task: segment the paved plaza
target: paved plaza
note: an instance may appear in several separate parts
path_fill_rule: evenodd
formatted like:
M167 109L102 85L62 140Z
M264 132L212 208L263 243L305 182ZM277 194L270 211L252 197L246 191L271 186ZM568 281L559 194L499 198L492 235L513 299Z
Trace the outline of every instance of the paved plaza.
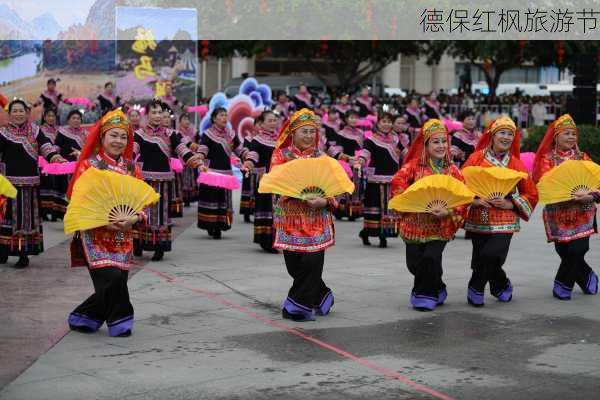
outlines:
M459 236L444 252L445 281L448 286L448 302L429 314L411 310L409 300L412 278L405 266L404 244L398 239L389 241L389 248L363 247L357 235L362 222L336 222L337 245L327 251L324 279L333 290L336 302L331 315L304 324L281 319L280 305L291 283L280 255L265 254L251 243L252 225L243 223L240 217L220 242L195 227L195 209L187 208L185 219L177 220L175 248L159 263L148 262L151 254L144 254L128 284L135 311L134 334L128 338L110 338L105 327L93 335L67 331L66 315L93 290L86 269L67 269L68 242L59 223L45 224L46 252L23 271L0 265L0 308L4 320L0 327L0 369L0 400L83 399L452 399L552 399L597 398L600 388L600 297L583 295L577 288L571 301L561 302L552 298L552 283L559 259L550 244L546 244L539 209L513 241L506 268L515 288L513 302L500 304L486 292L486 306L475 310L466 303L471 243ZM600 272L600 241L593 237L588 262Z

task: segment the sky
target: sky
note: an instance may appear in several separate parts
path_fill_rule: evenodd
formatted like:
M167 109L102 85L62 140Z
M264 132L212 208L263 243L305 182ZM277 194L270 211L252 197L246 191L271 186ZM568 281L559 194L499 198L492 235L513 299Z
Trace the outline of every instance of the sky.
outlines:
M0 4L6 5L18 13L22 20L29 21L45 13L51 13L62 28L66 28L77 23L85 23L89 10L96 0L4 0L0 0Z

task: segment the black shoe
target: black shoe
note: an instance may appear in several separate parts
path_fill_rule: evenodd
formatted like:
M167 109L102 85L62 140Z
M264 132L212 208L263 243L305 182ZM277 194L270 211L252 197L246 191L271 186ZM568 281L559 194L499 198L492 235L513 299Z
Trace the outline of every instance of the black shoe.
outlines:
M380 236L379 239L380 243L379 244L379 248L387 248L387 240L384 236Z
M244 217L244 222L247 223L252 223L252 221L249 214L245 214Z
M71 330L83 333L90 334L95 332L92 328L85 326L79 326L69 325Z
M348 218L350 222L352 222L356 221L356 217L354 216L349 216L349 218Z
M266 252L272 254L277 254L279 253L278 250L273 248L274 247L266 246L261 246L262 249Z
M52 215L50 221L53 222L57 222L57 217L54 215Z
M413 307L416 311L425 312L430 312L434 310L426 307Z
M159 250L155 250L154 254L151 260L154 261L160 261L162 260L164 256L164 251L161 249L157 249Z
M363 245L368 246L372 245L370 244L368 233L364 230L361 230L359 233L359 237L362 239Z
M214 230L211 235L213 238L218 240L222 238L222 234L221 230Z
M184 207L189 207L190 206L190 202L189 201L185 201L187 202L184 202Z
M13 267L17 269L21 269L27 267L29 264L29 258L26 256L20 256L18 261L14 265Z
M142 248L135 246L134 245L133 255L136 257L142 257L143 253L143 252Z
M474 307L477 308L483 307L484 305L484 303L480 304L475 304L477 303L472 302L470 298L467 298L468 302L468 304L469 304Z
M0 264L6 264L8 260L8 255L6 254L2 254L4 255L0 255Z
M119 337L128 337L132 335L131 330L127 330L123 332L116 336Z

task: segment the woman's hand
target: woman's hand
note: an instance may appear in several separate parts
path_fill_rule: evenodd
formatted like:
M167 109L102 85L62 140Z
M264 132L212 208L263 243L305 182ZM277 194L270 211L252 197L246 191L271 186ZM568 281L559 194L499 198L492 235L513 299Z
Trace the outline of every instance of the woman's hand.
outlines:
M511 210L515 207L512 201L508 199L502 198L496 198L494 199L490 199L489 202L494 207L501 209Z
M446 208L434 208L430 210L429 213L439 218L443 218L448 216L450 215L450 211Z
M487 200L479 198L475 198L472 203L473 206L475 206L487 208L491 208L492 206L492 204Z
M578 191L573 194L574 200L575 201L579 203L587 204L588 203L592 203L594 200L594 198L591 191Z
M203 165L203 157L199 156L201 155L196 154L189 158L186 164L192 168L197 168Z
M71 151L70 155L76 158L77 159L78 159L81 153L80 151L72 148L72 153Z
M65 163L68 161L61 156L62 155L57 154L50 159L51 164L52 163Z
M253 162L249 160L246 160L242 165L240 169L243 172L251 172L254 166Z
M314 209L319 209L324 208L328 205L327 199L320 197L315 197L317 198L307 199L306 201L310 207Z
M134 225L140 221L140 217L139 216L135 216L129 219L117 221L111 224L107 225L108 230L126 232L131 230L133 226Z
M192 142L189 147L191 151L195 152L199 149L199 145L197 143L193 142Z

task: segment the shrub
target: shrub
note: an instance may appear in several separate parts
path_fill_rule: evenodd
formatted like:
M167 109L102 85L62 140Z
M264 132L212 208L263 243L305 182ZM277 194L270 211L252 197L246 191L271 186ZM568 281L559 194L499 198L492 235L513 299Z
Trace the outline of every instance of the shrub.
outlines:
M590 156L596 163L600 163L600 128L592 125L578 125L579 133L579 148ZM537 149L548 127L544 126L542 127L532 127L527 130L527 138L524 139L522 147L522 152L535 152Z

